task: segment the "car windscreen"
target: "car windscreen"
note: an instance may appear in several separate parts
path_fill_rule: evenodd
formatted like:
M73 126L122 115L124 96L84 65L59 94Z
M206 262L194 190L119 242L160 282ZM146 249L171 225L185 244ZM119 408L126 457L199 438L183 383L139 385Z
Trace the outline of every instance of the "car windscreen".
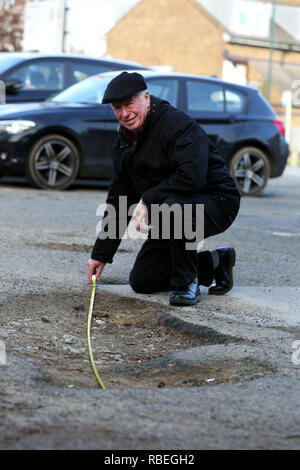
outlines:
M16 65L24 60L24 59L19 57L2 54L0 52L0 74L2 74L15 65Z
M83 80L80 82L70 87L58 94L48 99L47 101L65 102L89 103L94 104L101 104L104 93L108 83L110 82L113 77L111 74L105 77L101 75L96 75Z

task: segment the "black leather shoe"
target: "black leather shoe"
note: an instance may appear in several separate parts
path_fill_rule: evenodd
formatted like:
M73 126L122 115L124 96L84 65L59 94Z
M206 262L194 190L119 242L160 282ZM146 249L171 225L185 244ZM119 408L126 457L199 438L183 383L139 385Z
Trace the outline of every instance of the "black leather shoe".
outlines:
M218 248L217 251L219 255L219 264L214 273L215 282L209 289L208 293L215 295L223 295L231 290L233 286L233 275L232 273L236 258L236 254L234 248L230 247L225 247L223 248Z
M175 290L171 292L170 297L170 305L193 305L197 303L201 300L200 288L197 280L192 282L185 286L179 287Z

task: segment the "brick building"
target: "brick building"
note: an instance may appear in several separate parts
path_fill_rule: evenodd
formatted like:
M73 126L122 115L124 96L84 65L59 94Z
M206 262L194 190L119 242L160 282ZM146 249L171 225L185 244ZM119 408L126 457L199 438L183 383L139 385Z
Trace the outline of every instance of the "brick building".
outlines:
M176 71L221 76L224 53L224 44L222 38L224 27L195 0L142 0L124 17L114 27L106 36L107 44L107 54L122 58L129 58L147 65L169 65Z

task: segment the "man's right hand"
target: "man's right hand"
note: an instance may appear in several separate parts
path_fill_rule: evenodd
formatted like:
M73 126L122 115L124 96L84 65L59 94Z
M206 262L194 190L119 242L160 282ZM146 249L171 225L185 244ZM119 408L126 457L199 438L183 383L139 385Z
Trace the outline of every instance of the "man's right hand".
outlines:
M87 273L89 281L91 284L93 274L96 274L96 278L98 281L106 263L97 260L91 259L88 262L87 269Z

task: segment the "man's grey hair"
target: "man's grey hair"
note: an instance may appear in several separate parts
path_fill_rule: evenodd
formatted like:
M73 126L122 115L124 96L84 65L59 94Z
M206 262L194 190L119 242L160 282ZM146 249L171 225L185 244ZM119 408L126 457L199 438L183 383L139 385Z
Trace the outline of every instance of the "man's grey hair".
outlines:
M141 97L145 97L148 91L148 93L149 93L148 89L144 89L146 90L142 90L138 92L134 95L133 94L133 98L140 96ZM111 103L109 103L112 108L113 108L113 102Z
M138 92L135 96L139 96L144 97L146 96L147 92L149 93L148 89L144 89L146 90L142 90Z

